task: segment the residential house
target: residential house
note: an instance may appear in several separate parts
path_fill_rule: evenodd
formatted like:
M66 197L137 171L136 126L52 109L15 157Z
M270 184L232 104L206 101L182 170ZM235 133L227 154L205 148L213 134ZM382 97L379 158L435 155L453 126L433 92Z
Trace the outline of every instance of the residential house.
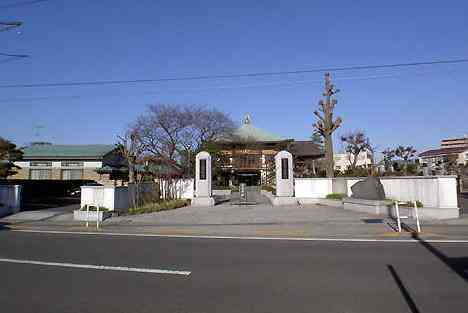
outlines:
M109 185L114 178L109 174L99 174L97 170L111 166L116 167L117 165L122 166L125 162L116 149L115 145L104 145L100 144L90 145L57 145L46 143L33 144L23 149L23 159L14 163L19 167L16 175L9 178L14 179L51 180L91 180Z

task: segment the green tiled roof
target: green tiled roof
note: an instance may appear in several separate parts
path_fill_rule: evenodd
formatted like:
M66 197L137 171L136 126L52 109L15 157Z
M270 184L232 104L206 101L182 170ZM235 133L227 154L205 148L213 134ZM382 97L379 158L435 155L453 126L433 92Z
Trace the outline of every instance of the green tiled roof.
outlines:
M106 145L102 144L88 145L54 145L42 144L40 145L34 145L27 147L23 149L23 159L34 158L69 158L73 157L80 158L100 158L102 157L116 148L115 145Z
M235 129L234 135L244 140L265 142L268 141L281 141L286 139L278 135L267 132L252 125L251 119L249 115L246 115L241 126L236 130Z

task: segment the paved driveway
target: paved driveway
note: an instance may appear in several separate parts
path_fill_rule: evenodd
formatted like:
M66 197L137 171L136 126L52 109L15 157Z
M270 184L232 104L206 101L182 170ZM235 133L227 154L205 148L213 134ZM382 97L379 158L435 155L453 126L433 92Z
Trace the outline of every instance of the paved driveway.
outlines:
M10 215L0 219L0 221L7 221L5 222L14 221L43 221L59 217L65 215L68 217L71 217L73 211L79 208L79 203L70 205L39 210L33 210L21 211L15 214Z
M124 221L135 223L143 223L155 225L222 225L275 224L283 224L306 223L312 222L317 223L324 223L363 224L362 218L376 217L369 214L346 211L341 208L338 208L316 205L273 206L268 203L263 203L256 205L233 205L228 202L223 204L212 207L186 207L173 210L139 215L114 217L106 221L108 223L116 223Z

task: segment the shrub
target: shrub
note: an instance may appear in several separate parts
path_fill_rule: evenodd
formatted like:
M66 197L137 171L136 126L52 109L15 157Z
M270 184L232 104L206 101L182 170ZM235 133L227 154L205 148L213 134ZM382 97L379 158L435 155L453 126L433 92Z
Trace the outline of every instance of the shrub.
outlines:
M331 193L326 195L326 199L338 200L342 200L346 195L342 193Z
M265 191L274 193L276 192L276 188L272 186L268 185L264 185L261 187L263 191L264 189Z
M408 207L414 207L414 202L412 201L398 201L400 202L399 206ZM421 208L425 206L423 204L421 201L417 200L416 203L417 208ZM394 205L395 199L385 199L389 205Z
M99 207L99 211L101 211L105 212L109 211L109 209L105 207ZM97 211L97 207L95 206L91 206L90 204L89 209L89 211ZM80 208L81 211L87 211L87 210L86 206Z
M182 199L177 199L175 200L165 200L160 202L156 202L148 203L140 207L134 208L130 208L128 212L128 214L132 215L139 214L149 213L176 209L182 207L184 207L190 204L190 200Z

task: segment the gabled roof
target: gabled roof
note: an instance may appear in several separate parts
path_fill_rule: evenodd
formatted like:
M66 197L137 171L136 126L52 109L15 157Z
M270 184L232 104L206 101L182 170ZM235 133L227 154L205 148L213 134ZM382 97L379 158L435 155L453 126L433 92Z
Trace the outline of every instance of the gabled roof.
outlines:
M299 157L308 157L315 156L315 157L324 155L324 152L322 148L318 145L311 141L295 141L290 144L288 151L289 150L294 156Z
M38 145L32 145L23 149L23 159L60 159L64 158L67 159L74 158L81 159L79 158L88 159L99 159L110 152L117 148L115 145L94 144L92 145L61 145L43 144Z
M247 114L244 118L242 124L239 128L234 131L234 137L238 139L247 141L266 142L271 142L287 140L287 139L275 134L266 131L256 127L252 125L252 121L250 115Z
M423 152L419 154L419 157L431 157L449 155L454 154L458 154L468 150L468 146L464 146L466 147L461 147L445 148L428 150Z

